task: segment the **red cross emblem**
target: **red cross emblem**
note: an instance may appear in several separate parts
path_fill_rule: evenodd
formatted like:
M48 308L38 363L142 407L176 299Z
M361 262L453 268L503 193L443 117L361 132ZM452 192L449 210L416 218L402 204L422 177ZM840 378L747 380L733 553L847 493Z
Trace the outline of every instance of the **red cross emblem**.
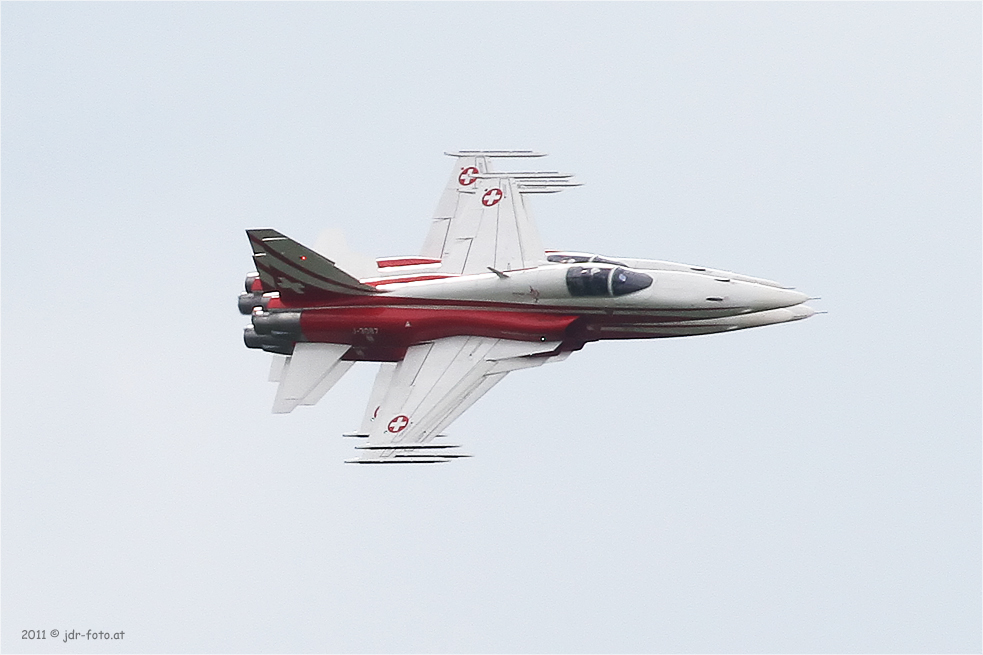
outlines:
M490 207L498 203L504 195L501 189L497 188L492 188L485 192L482 198L482 204L487 207Z
M398 415L391 420L388 425L388 431L392 433L398 433L407 427L409 420L407 416L403 415Z
M474 183L479 172L478 168L471 166L472 167L463 168L459 177L459 183L465 187Z

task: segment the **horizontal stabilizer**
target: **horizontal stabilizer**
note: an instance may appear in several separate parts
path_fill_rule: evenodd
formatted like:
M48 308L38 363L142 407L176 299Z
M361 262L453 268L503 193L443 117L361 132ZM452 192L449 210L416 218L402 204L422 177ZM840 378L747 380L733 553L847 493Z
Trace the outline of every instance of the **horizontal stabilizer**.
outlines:
M341 361L341 357L348 351L349 345L304 342L296 344L292 355L284 360L276 396L273 407L273 413L289 413L299 405L314 405L351 367L353 362Z

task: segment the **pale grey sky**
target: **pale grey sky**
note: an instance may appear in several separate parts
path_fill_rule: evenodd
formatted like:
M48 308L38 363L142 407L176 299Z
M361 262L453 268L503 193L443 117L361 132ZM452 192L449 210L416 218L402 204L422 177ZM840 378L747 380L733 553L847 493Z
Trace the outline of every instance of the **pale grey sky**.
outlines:
M4 3L2 7L2 648L4 652L979 652L981 645L981 7L980 3L630 3L462 4ZM244 348L234 299L251 264L244 228L270 226L309 244L327 226L344 230L352 247L373 256L416 254L452 162L440 152L460 148L532 148L549 152L548 168L576 172L584 187L533 201L547 247L691 262L779 280L816 296L826 316L728 335L590 345L564 363L512 374L449 430L476 457L436 467L346 467L353 444L339 435L357 425L371 385L372 366L358 365L318 406L274 417L267 355ZM126 631L123 642L24 641L24 629Z

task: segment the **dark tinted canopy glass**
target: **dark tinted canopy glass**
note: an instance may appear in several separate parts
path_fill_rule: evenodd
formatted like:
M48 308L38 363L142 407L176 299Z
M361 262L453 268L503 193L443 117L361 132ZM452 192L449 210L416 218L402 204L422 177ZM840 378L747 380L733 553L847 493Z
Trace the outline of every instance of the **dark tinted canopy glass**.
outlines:
M566 272L566 283L571 296L620 296L646 288L652 284L652 278L648 274L633 271L620 267L614 268L591 266L571 266Z
M573 266L567 270L566 279L566 284L572 296L608 296L608 277L612 271L608 268Z
M565 253L555 253L547 256L547 261L555 263L599 263L623 266L624 264L621 262L605 258L598 255L592 255Z
M647 274L634 271L619 267L614 269L612 273L611 288L614 296L618 296L623 295L644 289L651 285L653 280L651 276Z
M557 254L555 253L547 256L547 261L555 263L581 263L590 261L591 256L583 255Z

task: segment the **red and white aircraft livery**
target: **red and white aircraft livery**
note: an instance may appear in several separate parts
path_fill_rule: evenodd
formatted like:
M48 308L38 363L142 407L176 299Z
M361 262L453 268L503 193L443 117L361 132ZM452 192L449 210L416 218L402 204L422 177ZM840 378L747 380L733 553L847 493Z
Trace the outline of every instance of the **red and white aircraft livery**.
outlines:
M289 412L299 405L314 405L356 361L381 362L360 430L350 436L366 438L354 463L435 463L462 456L438 438L444 429L509 372L562 360L591 341L701 335L798 320L815 314L804 303L809 297L774 282L718 270L670 262L544 250L527 205L530 194L553 193L578 184L568 175L552 172L490 172L487 162L494 157L542 157L531 151L463 151L448 154L457 158L452 176L442 196L420 256L380 258L374 275L358 278L342 270L332 260L271 229L247 229L257 272L246 277L246 292L238 298L240 311L253 319L244 336L246 346L275 353L269 380L279 383L273 407L275 413Z

